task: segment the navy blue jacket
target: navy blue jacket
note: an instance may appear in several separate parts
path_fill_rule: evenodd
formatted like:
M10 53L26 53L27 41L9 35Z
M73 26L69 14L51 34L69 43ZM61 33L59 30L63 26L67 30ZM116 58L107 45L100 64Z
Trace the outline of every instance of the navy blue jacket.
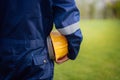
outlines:
M81 32L79 28L79 21L80 15L78 10L75 4L75 1L73 0L0 0L0 72L4 72L3 68L6 69L5 67L17 67L24 62L29 62L33 61L34 64L37 65L43 64L45 62L50 62L49 58L48 57L48 51L46 41L47 36L49 35L53 27L53 23L55 24L56 28L61 34L65 35L68 41L69 49L69 53L68 57L71 59L75 59L77 55L80 48L80 44L82 40L82 36Z

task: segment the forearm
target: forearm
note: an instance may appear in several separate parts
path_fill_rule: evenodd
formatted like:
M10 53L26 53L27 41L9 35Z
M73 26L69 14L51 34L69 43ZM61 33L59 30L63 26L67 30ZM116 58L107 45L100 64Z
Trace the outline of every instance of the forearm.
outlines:
M69 51L68 56L70 59L75 59L79 51L81 42L82 40L82 35L79 24L80 16L79 10L77 8L74 0L53 0L53 5L54 21L55 25L57 29L61 34L65 35L68 41L68 47Z

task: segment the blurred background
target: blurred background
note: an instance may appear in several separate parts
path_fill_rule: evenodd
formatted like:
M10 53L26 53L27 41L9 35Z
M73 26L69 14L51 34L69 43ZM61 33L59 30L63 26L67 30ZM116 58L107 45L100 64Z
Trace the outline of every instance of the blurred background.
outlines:
M88 19L106 19L110 18L108 19L115 18L119 18L120 20L120 0L76 0L76 2L78 6L78 7L80 10L81 14L81 18Z
M76 0L76 3L80 11L81 15L80 28L82 32L83 36L83 42L82 42L79 54L76 60L74 61L70 60L64 63L59 65L57 64L55 64L55 73L54 80L120 80L120 0Z

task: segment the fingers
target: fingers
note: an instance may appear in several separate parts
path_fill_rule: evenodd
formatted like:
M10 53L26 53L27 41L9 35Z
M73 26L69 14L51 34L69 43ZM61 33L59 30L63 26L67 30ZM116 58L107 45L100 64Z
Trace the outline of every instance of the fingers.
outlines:
M68 55L65 56L57 60L56 61L57 64L60 64L70 59L66 56Z

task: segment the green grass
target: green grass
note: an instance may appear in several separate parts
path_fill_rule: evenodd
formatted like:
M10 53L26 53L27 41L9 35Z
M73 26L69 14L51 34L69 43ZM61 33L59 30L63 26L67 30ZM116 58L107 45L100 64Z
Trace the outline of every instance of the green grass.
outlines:
M54 80L120 80L120 20L81 20L80 24L81 28L84 38L82 43L80 52L76 60L75 61L69 60L69 61L62 64L61 65L55 64L55 71Z

